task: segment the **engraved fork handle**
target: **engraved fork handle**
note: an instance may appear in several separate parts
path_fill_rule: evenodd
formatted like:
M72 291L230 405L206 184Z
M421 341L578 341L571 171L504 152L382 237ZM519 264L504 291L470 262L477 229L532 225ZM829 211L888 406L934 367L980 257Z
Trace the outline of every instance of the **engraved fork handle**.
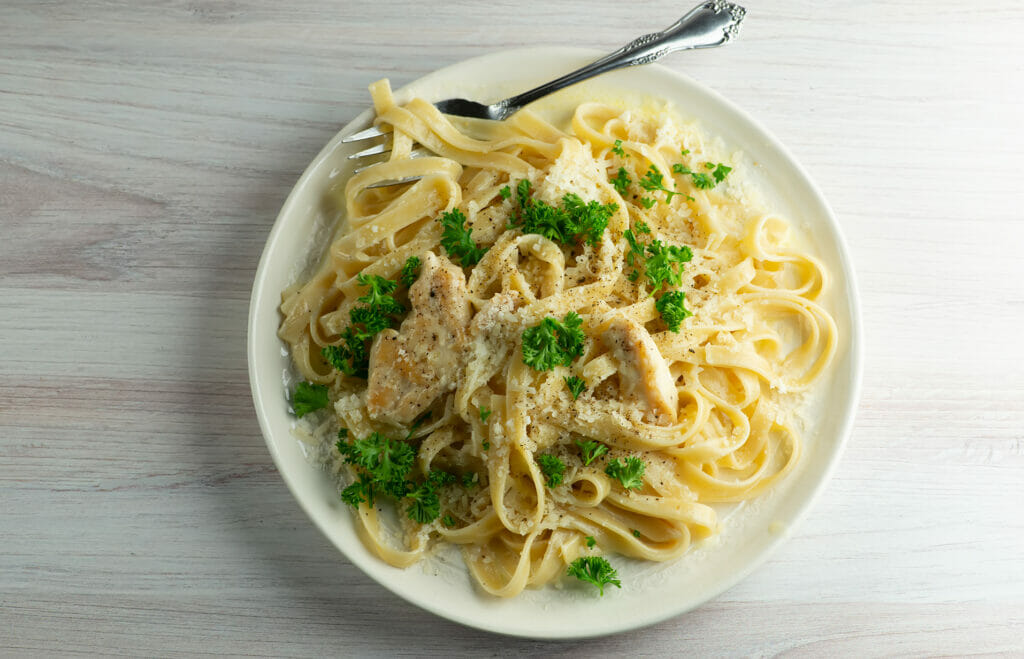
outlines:
M675 23L662 31L641 36L620 49L589 64L541 86L501 102L503 119L533 101L566 87L592 77L615 69L652 63L669 53L681 50L711 48L726 44L737 35L746 11L742 6L720 0L707 0L690 11Z

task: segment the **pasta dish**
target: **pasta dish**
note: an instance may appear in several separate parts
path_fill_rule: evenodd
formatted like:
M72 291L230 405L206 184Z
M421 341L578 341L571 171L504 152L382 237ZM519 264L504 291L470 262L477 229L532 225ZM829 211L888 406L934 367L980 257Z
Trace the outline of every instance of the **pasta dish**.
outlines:
M386 80L370 86L378 125L392 131L388 158L353 175L335 191L342 218L322 262L309 278L282 292L280 333L303 380L291 392L291 406L322 442L362 540L378 557L395 566L410 567L443 543L458 545L473 579L488 593L506 598L570 574L599 587L619 586L614 555L650 561L669 561L720 529L714 504L755 498L794 469L801 452L798 400L828 366L837 345L837 327L820 301L830 275L784 220L745 200L738 162L726 163L698 131L665 111L642 111L586 102L576 108L568 125L559 127L526 109L493 125L455 124L422 98L398 105Z

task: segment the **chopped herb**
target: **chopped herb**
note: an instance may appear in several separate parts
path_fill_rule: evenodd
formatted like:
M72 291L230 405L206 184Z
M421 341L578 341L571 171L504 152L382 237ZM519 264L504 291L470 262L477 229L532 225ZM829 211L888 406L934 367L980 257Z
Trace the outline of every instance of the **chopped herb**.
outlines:
M399 282L403 287L408 288L417 280L421 262L420 258L416 256L410 256L405 262L401 271Z
M681 285L682 269L684 264L692 260L693 253L688 246L682 246L668 245L659 240L655 240L647 246L648 257L646 261L645 268L646 275L652 286L652 294L661 289L663 285L677 286Z
M622 143L623 143L621 139L616 139L613 147L611 150L612 152L620 157L629 157L629 153L627 155L622 147Z
M350 443L341 438L336 445L337 449L345 457L346 462L363 470L370 478L378 490L397 498L404 496L410 487L407 478L415 460L416 452L413 446L403 441L389 439L379 433L375 432L362 439L353 439Z
M559 244L568 245L581 240L592 246L599 241L606 228L610 218L618 209L617 203L601 204L596 201L585 202L576 193L569 193L563 196L560 208L530 196L530 181L523 179L517 187L517 193L520 210L511 220L511 228L519 228L526 234L539 234Z
M656 198L646 197L641 197L640 202L645 209L651 209L657 202Z
M664 179L663 175L655 165L651 164L645 176L639 181L639 185L645 190L652 191L662 191L666 193L665 203L670 203L674 195L681 194L677 191L670 190L664 186ZM644 207L651 208L646 203Z
M586 389L586 382L581 378L574 376L566 376L564 379L574 399L578 399L579 395Z
M482 447L484 451L486 451L490 449L490 443L487 439L482 442Z
M434 486L430 482L426 482L408 493L408 498L411 499L407 514L409 518L419 523L424 524L434 521L440 515L440 502Z
M633 528L632 533L635 536L633 537L640 538L641 536L640 530L634 529Z
M635 224L636 229L638 233L646 234L650 234L651 230L648 224L642 220L638 220Z
M599 593L603 596L603 586L610 584L622 588L617 572L605 558L597 556L587 556L578 558L571 563L566 574L582 581L588 582L599 588Z
M474 486L478 483L479 475L475 472L465 472L462 477L462 484L464 488L468 489Z
M546 454L537 457L537 462L547 479L547 486L553 488L563 483L566 466L558 457Z
M631 455L622 462L618 459L612 460L605 469L605 473L609 476L618 480L625 489L640 489L643 484L643 476L645 469L645 463L639 458Z
M581 458L584 465L590 465L594 460L608 452L608 447L604 444L594 440L576 440L575 444L579 447L581 454Z
M321 351L323 358L336 369L349 376L366 378L368 374L369 358L368 342L381 330L398 325L399 320L394 316L404 313L404 307L391 295L397 287L397 282L375 275L359 273L356 280L371 290L357 300L365 305L352 308L349 313L350 325L341 332L339 344L324 347Z
M700 189L710 189L714 187L715 183L710 175L703 173L694 173L691 174L694 185Z
M511 190L509 185L506 185L499 190L499 194L503 200L508 200L511 196Z
M644 259L645 248L639 241L631 229L624 230L624 235L629 245L630 249L626 256L626 261L629 266L634 266L637 258Z
M585 540L587 548L593 548L596 544L596 539L592 536L586 536Z
M672 166L673 173L681 175L690 175L695 186L700 189L709 189L714 188L716 184L721 182L732 169L720 163L716 164L708 162L704 165L706 169L715 170L710 173L694 172L681 163L677 163ZM693 197L689 197L692 202Z
M684 319L693 315L685 306L685 294L681 291L668 291L657 300L655 305L662 318L672 332L677 333L680 331L681 324Z
M465 228L466 217L460 209L456 208L443 214L439 219L443 229L440 242L450 256L460 262L462 266L467 267L472 266L479 262L488 249L478 247L471 237L472 229Z
M446 514L442 519L443 524L448 527L452 527L455 525L455 521L450 514Z
M689 154L690 152L690 150L685 148L682 148L680 153L684 156Z
M537 326L524 330L522 337L522 347L523 363L539 371L551 370L558 365L569 366L574 358L583 354L585 335L582 329L582 318L571 310L565 317L563 324L551 317L547 317Z
M336 436L340 439L344 439L348 437L349 432L347 428L340 428Z
M357 507L362 503L366 502L372 505L374 501L374 492L372 479L364 474L360 474L359 480L345 488L341 493L341 498L343 502L353 507Z
M620 195L624 195L627 193L629 186L632 182L625 168L624 167L620 167L615 177L610 179L611 183Z
M307 382L300 382L296 386L292 394L291 403L296 416L300 418L309 413L323 408L327 406L329 402L327 386L320 384L315 384Z
M482 422L486 423L488 418L492 414L492 410L485 406L479 407L479 412L480 418Z
M367 305L370 309L386 314L391 313L400 314L404 312L404 308L390 294L397 289L397 282L377 275L367 275L363 273L359 273L356 278L359 283L370 288L368 295L359 297L358 301Z

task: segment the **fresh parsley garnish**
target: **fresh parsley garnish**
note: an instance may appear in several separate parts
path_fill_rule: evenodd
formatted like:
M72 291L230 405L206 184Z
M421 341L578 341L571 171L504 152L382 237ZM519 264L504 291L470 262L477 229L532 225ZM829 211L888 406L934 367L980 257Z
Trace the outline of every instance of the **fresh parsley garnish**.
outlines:
M576 440L575 443L580 450L582 460L584 465L590 465L594 460L608 452L608 447L604 444L594 440Z
M684 319L693 315L685 306L685 292L674 290L665 293L656 301L655 305L657 310L671 331L677 334L680 330L681 324Z
M442 519L442 523L447 527L453 527L455 524L455 520L450 514L446 514Z
M503 200L508 200L511 196L511 190L509 185L506 185L499 190L499 194Z
M376 495L383 494L398 500L409 500L407 516L420 523L428 523L438 518L440 505L436 489L456 482L455 475L441 471L431 471L422 483L416 484L408 479L416 458L416 449L408 442L388 438L375 431L363 439L357 438L347 441L348 434L340 432L336 447L347 463L354 466L358 473L358 480L344 489L340 495L344 502L355 507L364 502L373 505Z
M643 197L639 200L645 209L651 209L657 202L656 198L648 197Z
M659 240L654 240L646 247L647 255L645 269L646 275L652 286L652 294L660 290L663 285L676 286L681 285L682 269L684 264L692 260L693 254L689 247L666 244Z
M574 376L566 376L564 379L574 399L578 399L579 395L586 389L586 382L581 378Z
M420 258L416 256L410 256L403 265L399 279L399 282L403 287L408 288L417 280L421 262Z
M488 418L492 414L492 410L485 406L479 407L479 412L480 418L482 422L486 423Z
M462 266L468 267L477 264L489 248L478 247L471 237L472 229L467 229L465 225L467 218L460 209L456 208L448 212L443 213L439 220L443 228L440 242L450 256L460 262Z
M567 575L590 583L599 588L600 595L603 596L603 589L605 585L614 585L621 589L621 584L617 572L605 558L597 556L586 556L575 559L568 567Z
M633 533L634 537L639 538L641 537L641 535L640 531L636 529L632 529L632 535Z
M396 301L392 294L397 288L397 282L378 276L359 273L356 281L369 288L369 292L356 300L366 306L355 306L349 312L350 325L341 332L339 344L326 346L320 351L323 358L336 369L347 375L364 378L368 377L369 357L368 342L380 331L398 324L397 315L404 313L404 307Z
M524 178L517 187L517 197L519 209L511 220L511 228L519 228L526 234L539 234L557 243L565 245L573 244L581 240L592 246L599 241L606 228L610 218L618 209L617 203L601 204L596 201L585 202L576 193L569 193L563 196L560 207L556 207L531 196L531 183Z
M421 524L425 524L434 521L440 515L440 501L435 488L431 483L425 482L408 494L410 501L407 514L409 518Z
M629 153L627 155L622 147L622 143L623 143L621 139L616 139L613 147L611 150L612 152L620 157L629 157Z
M309 413L323 408L327 406L329 402L327 386L320 384L315 384L307 382L299 382L293 391L291 403L296 416L300 418Z
M482 442L482 447L484 451L486 451L490 449L490 443L487 439Z
M536 460L541 470L547 479L547 486L553 488L563 483L564 476L566 468L564 463L558 457L547 454L537 456Z
M645 468L645 464L640 458L633 456L629 456L622 462L617 458L608 463L605 472L607 475L618 480L622 484L623 488L630 489L640 489L643 484L643 476Z
M624 167L620 167L615 177L610 179L610 182L619 194L624 196L627 192L630 184L632 182L625 168Z
M586 546L589 548L593 548L596 544L596 539L592 536L586 536L585 539Z
M643 234L650 234L651 230L648 224L642 220L638 220L635 224L636 232Z
M403 306L394 299L391 294L397 289L397 282L377 275L368 275L360 272L357 276L357 281L370 289L367 295L357 298L358 302L366 304L369 309L385 314L400 314L405 311Z
M522 337L522 347L523 363L539 371L550 370L559 365L569 366L574 358L583 354L585 335L582 329L582 318L574 312L570 311L565 317L562 323L548 316L537 326L524 330Z
M674 195L681 194L678 191L670 190L664 186L664 177L657 166L651 164L646 174L640 179L639 184L644 190L651 191L662 191L666 193L665 202L670 203ZM645 205L649 209L653 204L652 202L651 206Z
M726 175L733 169L721 163L711 163L709 162L704 165L706 169L713 170L710 174L702 172L694 172L681 163L677 163L672 166L673 173L681 175L690 175L694 185L700 189L709 189L713 188L724 180Z
M474 486L478 483L479 475L475 472L467 472L462 475L462 484L464 488L468 489Z
M685 148L681 148L681 152L680 152L682 156L688 155L690 152L690 150Z
M336 447L349 463L361 469L369 478L378 491L386 493L396 498L400 498L405 495L409 488L407 478L415 460L416 452L413 446L403 441L390 439L375 431L365 438L348 441L339 438Z

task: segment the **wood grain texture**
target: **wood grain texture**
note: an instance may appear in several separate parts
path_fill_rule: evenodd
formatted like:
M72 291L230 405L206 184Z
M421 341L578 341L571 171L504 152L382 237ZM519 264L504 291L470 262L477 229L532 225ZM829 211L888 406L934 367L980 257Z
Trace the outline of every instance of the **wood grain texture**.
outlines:
M704 81L760 119L797 155L830 200L850 241L863 295L867 364L856 430L835 479L789 543L747 580L698 610L645 630L572 645L508 640L443 621L392 596L347 563L309 523L282 483L263 444L249 398L244 347L248 295L261 248L282 201L307 163L339 127L367 106L366 84L385 75L397 86L454 61L506 47L563 43L609 49L638 34L665 26L686 8L678 3L565 2L300 2L47 2L7 0L0 9L0 527L0 654L457 656L519 653L574 656L1024 654L1024 285L1024 129L1024 8L1018 0L979 3L786 0L752 6L742 37L730 48L672 56L666 65Z

